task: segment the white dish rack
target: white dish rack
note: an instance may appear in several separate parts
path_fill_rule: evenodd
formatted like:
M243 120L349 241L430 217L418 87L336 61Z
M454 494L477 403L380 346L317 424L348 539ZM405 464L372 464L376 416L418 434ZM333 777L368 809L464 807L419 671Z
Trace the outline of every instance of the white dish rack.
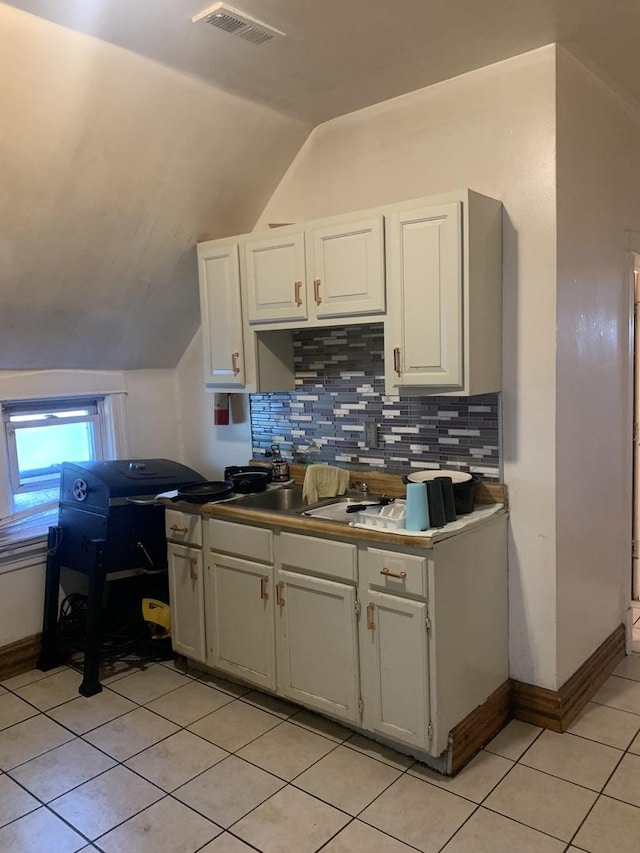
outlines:
M392 531L397 530L404 530L406 526L406 500L395 500L395 501L382 507L374 506L361 510L357 513L353 513L353 523L359 525Z

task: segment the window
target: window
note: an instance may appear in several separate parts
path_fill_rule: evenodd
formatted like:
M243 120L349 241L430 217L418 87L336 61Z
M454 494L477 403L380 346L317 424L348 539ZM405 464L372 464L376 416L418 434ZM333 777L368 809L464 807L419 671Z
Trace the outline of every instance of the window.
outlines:
M65 462L86 462L105 458L102 398L70 398L72 399L10 402L2 405L6 441L10 490L10 510L12 514L36 511L58 501L61 464Z

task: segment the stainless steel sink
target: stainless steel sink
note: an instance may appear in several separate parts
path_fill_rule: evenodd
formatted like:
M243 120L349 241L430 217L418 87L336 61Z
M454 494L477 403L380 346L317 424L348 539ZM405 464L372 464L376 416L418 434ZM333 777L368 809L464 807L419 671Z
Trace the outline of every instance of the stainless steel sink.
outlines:
M248 508L279 512L290 512L302 509L305 507L302 495L302 486L298 485L283 486L283 487L249 495L238 500L236 504L239 508Z
M376 502L369 499L363 500L359 497L337 497L325 499L312 505L305 504L302 495L302 485L291 485L252 494L238 499L233 503L240 508L248 508L280 513L292 513L329 520L347 523L353 520L353 516L345 511L350 504Z

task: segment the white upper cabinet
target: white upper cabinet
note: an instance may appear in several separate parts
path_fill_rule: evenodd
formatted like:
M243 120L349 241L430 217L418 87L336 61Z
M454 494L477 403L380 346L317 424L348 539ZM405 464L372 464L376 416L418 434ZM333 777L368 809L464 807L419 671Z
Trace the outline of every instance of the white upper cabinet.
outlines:
M325 318L383 313L385 309L385 292L383 222L383 216L376 216L363 220L311 228L309 236L312 248L309 279L312 284L313 307L316 317Z
M306 225L303 229L279 228L278 232L247 237L244 244L245 276L249 324L279 323L294 328L330 318L358 317L385 312L385 294L383 216L379 215L357 220L335 221Z
M251 323L298 321L307 319L307 307L304 233L300 231L283 233L279 228L275 236L248 238L244 245L246 272L246 285L249 319Z
M462 309L461 203L455 202L451 204L392 213L389 219L389 260L393 310L390 314L388 340L393 342L393 372L400 386L461 386L463 367L462 342Z
M470 191L453 195L398 205L387 214L387 267L388 301L385 329L385 365L386 393L397 395L473 395L499 391L501 386L501 203Z
M205 378L205 384L241 390L245 385L245 375L238 247L237 242L223 243L211 241L198 245L198 256Z
M198 245L206 387L252 392L287 391L295 387L291 330L382 321L384 325L386 395L470 396L501 390L502 284L501 203L469 189L249 234Z

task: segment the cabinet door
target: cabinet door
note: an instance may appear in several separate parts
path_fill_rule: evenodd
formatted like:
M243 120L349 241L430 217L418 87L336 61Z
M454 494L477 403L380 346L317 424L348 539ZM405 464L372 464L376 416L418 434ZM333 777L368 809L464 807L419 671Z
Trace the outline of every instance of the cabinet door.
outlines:
M363 611L360 631L361 671L364 705L363 728L382 734L398 741L429 750L429 682L428 665L427 604L398 597L370 591L361 600Z
M171 630L172 646L175 651L199 662L205 662L206 658L203 581L203 556L201 550L170 543L167 548L168 562L168 573L171 614Z
M277 574L278 585L276 598L278 665L278 693L308 706L352 722L359 722L359 673L357 643L356 588L345 584L281 570Z
M385 364L388 389L416 386L434 386L450 390L461 387L463 383L463 351L462 244L461 240L462 210L460 201L449 204L391 213L388 224L388 270L389 304L388 323L385 336Z
M267 238L247 239L245 246L246 277L249 323L276 322L307 319L307 310L304 232L281 234Z
M199 277L205 371L205 384L215 387L243 388L245 380L238 247L236 243L221 245L213 242L200 244L198 250Z
M313 284L313 297L316 317L334 317L382 313L385 309L383 224L382 215L346 224L314 228L311 234L313 250L313 261L310 279Z
M223 670L257 685L275 689L275 659L273 605L273 568L228 556L213 554L207 560L207 590L206 594L207 632L209 647L208 663L213 667Z

